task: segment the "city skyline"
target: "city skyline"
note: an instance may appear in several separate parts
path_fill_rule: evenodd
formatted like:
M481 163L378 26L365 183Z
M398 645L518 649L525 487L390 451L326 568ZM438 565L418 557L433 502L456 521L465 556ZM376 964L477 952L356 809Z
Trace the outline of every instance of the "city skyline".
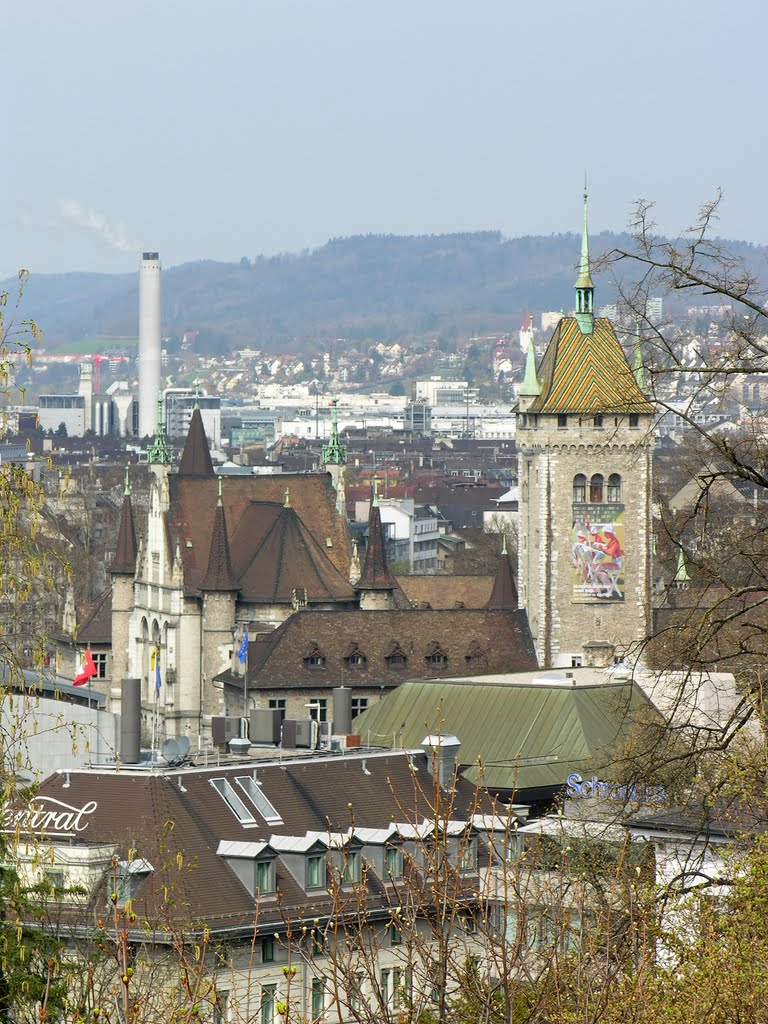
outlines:
M333 237L370 233L423 234L498 229L507 237L578 231L583 173L589 177L591 231L622 231L638 198L655 201L659 231L676 234L721 187L725 194L716 234L753 242L768 242L768 218L759 202L764 147L751 113L768 77L759 50L768 15L756 0L743 4L750 33L723 32L720 6L711 1L644 4L642 24L634 11L600 0L585 13L559 0L536 9L490 0L471 9L455 0L392 1L384 8L343 0L325 6L302 0L248 4L234 0L214 13L197 2L180 9L122 0L105 7L89 0L14 12L5 63L6 93L12 100L4 123L11 150L1 225L6 243L0 274L7 277L23 264L38 273L82 270L133 271L143 249L160 250L165 267L199 259L228 260L313 248Z

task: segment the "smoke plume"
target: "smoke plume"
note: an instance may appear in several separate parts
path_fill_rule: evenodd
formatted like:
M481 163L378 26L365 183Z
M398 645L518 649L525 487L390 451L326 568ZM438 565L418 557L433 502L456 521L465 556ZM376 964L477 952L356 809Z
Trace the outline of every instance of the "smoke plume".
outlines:
M104 215L93 209L85 207L75 199L58 200L58 214L53 226L72 224L95 233L112 248L122 252L139 252L141 247L139 243L130 238L126 224L122 221L111 223Z

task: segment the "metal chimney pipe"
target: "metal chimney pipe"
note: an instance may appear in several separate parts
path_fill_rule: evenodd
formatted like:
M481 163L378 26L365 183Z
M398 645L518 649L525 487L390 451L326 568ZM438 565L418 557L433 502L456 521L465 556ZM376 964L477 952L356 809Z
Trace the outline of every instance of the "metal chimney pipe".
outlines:
M333 694L333 730L336 735L347 735L352 733L352 692L350 688L346 687L335 687L332 692Z
M135 764L140 761L141 713L141 680L137 678L123 678L121 689L121 707L120 740L121 762L125 764Z

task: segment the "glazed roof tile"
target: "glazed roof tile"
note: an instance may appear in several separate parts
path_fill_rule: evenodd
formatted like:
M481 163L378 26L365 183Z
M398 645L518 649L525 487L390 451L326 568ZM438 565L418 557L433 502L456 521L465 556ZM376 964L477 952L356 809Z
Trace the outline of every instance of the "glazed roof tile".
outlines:
M654 409L640 390L610 321L604 318L594 318L594 330L589 334L583 334L575 317L563 317L555 328L539 368L538 377L541 384L541 394L534 399L529 408L529 412L556 413L633 412L652 415Z

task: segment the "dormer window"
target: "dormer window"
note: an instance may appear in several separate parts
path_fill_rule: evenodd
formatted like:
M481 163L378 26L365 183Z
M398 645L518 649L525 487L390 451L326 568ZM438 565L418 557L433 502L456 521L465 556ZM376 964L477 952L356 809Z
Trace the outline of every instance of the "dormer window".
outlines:
M465 659L468 669L474 671L478 671L487 666L487 657L486 653L477 640L473 640L470 644L465 655Z
M357 643L353 643L347 650L343 660L345 668L352 670L364 670L367 666L367 657L360 649Z
M135 858L131 861L119 860L114 868L114 874L109 876L108 885L108 894L110 901L116 896L115 904L118 907L123 907L136 896L141 884L153 870L152 865L146 860L139 858Z
M470 835L464 838L460 851L459 870L462 872L474 872L477 868L477 836Z
M326 882L325 859L321 854L310 854L307 858L306 887L309 889L319 888L324 886Z
M448 662L448 656L438 641L432 641L428 647L425 659L430 667L440 667L445 666Z
M361 865L362 861L361 854L359 849L351 849L347 851L342 877L344 884L355 884L361 881Z
M327 660L324 653L316 642L312 642L308 648L303 659L305 667L314 670L322 670L326 668Z
M260 860L256 862L256 889L258 894L263 895L273 894L276 890L275 879L275 864L273 859L268 860Z
M408 658L401 646L398 642L395 641L390 644L390 646L385 657L387 664L390 669L399 670L403 669L407 664Z
M386 862L385 869L386 877L391 880L396 880L402 878L403 874L403 854L402 850L399 846L391 845L386 847Z

